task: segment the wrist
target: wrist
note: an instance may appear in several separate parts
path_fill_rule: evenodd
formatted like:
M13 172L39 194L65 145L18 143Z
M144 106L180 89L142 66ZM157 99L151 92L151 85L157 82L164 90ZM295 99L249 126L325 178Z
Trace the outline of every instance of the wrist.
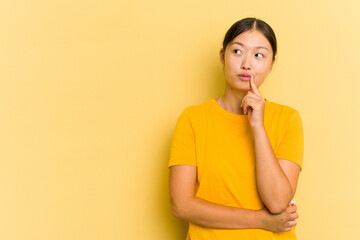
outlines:
M266 133L265 126L262 124L254 127L253 126L253 130L254 134L261 134Z
M265 229L266 229L266 223L268 222L269 214L267 210L265 209L267 208L264 208L257 211L257 219L258 219L256 228Z
M242 209L238 209L237 219L235 222L238 224L234 227L237 229L258 229L263 228L266 216L266 214L264 211L264 209L258 210L247 209L241 208Z

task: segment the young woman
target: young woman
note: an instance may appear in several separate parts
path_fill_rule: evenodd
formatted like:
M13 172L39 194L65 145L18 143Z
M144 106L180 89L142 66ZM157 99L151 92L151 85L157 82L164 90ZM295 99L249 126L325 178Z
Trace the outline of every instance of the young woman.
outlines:
M220 60L223 66L226 80L225 92L222 96L208 100L201 104L187 107L181 114L177 122L171 146L169 166L170 174L170 196L173 215L189 221L188 240L264 239L296 239L294 228L298 215L296 205L291 202L296 190L297 183L303 160L304 144L302 122L298 111L288 106L272 102L262 97L259 87L271 71L275 61L277 46L275 34L268 24L256 18L245 18L233 24L226 34L220 52Z

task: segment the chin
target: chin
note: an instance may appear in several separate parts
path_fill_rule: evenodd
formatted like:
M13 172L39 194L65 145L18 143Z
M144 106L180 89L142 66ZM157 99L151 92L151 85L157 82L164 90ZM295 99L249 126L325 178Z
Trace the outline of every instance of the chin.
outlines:
M231 90L240 91L246 91L250 90L250 86L246 87L242 86L232 85L228 84L229 88L233 89Z
M227 83L228 86L233 89L237 91L247 91L251 89L250 87L250 83L244 83L246 84L239 83L241 84L237 83L239 84L231 84Z

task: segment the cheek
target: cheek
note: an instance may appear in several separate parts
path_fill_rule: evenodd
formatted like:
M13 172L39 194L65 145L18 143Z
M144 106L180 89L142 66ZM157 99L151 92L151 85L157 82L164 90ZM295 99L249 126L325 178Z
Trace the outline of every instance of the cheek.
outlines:
M266 76L266 72L267 74L266 70L261 68L262 69L255 69L255 74L256 74L258 78L262 78L262 77Z
M253 70L255 70L257 75L260 76L266 76L268 73L270 69L268 66L264 66L263 65L259 66L255 69Z
M224 68L227 73L229 73L233 72L236 66L235 64L231 62L228 62L226 63Z

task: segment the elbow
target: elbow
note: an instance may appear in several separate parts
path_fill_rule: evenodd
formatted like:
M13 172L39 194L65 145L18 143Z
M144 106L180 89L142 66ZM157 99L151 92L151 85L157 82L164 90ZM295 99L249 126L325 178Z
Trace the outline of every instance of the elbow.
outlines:
M171 201L171 210L174 217L182 219L185 219L186 213L185 215L185 210L184 203L183 203L179 201Z
M271 204L268 206L267 207L270 213L275 214L279 214L285 211L288 206L287 204Z
M275 214L279 214L283 212L286 208L276 207L268 207L268 211L269 209L270 213Z
M285 196L277 198L271 199L271 202L268 198L268 200L265 205L268 209L270 213L275 214L279 214L285 211L289 206L290 202L294 195L294 194L291 193L291 195L285 197Z
M182 218L182 216L180 208L174 204L171 204L171 207L172 215L177 218Z

